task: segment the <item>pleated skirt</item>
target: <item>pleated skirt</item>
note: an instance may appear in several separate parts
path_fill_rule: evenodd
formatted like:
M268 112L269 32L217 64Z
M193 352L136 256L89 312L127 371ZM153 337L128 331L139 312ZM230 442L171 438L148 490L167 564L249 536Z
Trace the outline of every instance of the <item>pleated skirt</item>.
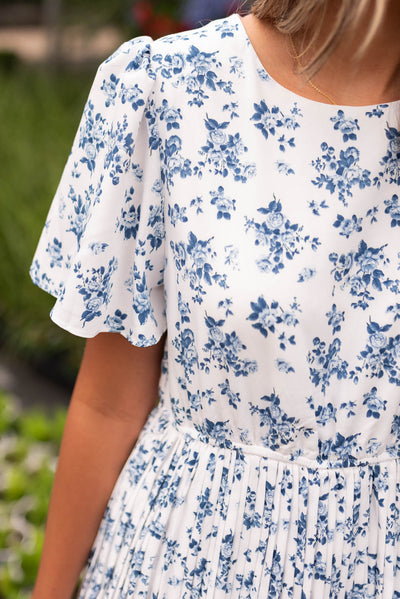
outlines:
M343 468L312 467L266 456L253 447L222 447L199 440L191 431L179 429L174 422L171 411L159 405L152 413L115 485L89 556L78 595L79 599L122 599L143 597L162 599L228 598L235 599L353 599L383 597L389 599L400 597L400 527L399 466L396 459Z

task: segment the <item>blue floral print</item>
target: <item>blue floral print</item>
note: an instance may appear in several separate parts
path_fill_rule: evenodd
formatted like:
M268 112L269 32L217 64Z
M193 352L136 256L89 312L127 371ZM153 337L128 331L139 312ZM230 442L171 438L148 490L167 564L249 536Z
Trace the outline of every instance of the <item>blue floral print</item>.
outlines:
M358 122L358 119L349 119L345 117L344 111L340 109L335 117L331 117L331 120L334 124L334 129L340 131L342 134L343 140L344 142L357 140L357 135L355 132L360 129Z
M332 304L332 307L330 311L325 314L328 318L328 325L332 327L332 335L341 330L341 324L345 319L345 311L338 311L336 304Z
M101 332L119 334L139 348L163 343L158 402L148 418L115 483L90 552L78 592L79 599L255 599L367 599L400 597L400 414L399 401L400 371L399 128L399 101L370 107L332 106L305 99L279 85L262 67L237 14L193 30L161 38L138 37L125 43L98 69L71 152L29 269L33 282L56 298L50 316L55 323L74 334L91 339Z
M100 308L102 304L108 304L112 286L111 279L111 275L117 269L118 263L114 257L109 263L107 269L103 266L97 269L93 268L85 274L82 272L80 262L76 266L76 276L79 282L76 288L78 293L82 295L85 307L82 313L81 318L83 325L96 317L101 316L101 312Z
M192 170L191 161L182 155L182 139L177 135L172 135L167 139L166 139L160 153L163 164L163 168L161 174L162 182L167 184L168 189L175 184L174 180L178 175L182 179L189 178L192 174ZM158 145L158 141L154 141L152 145Z
M149 318L154 318L152 306L149 297L148 289L147 285L146 274L139 271L139 270L135 263L130 273L130 277L124 282L125 287L132 293L133 298L132 305L137 315L140 324L144 324Z
M385 334L393 327L390 324L380 325L376 322L370 320L367 324L368 341L365 347L359 354L358 359L362 361L362 366L358 366L349 374L358 382L360 373L365 371L367 378L382 378L385 374L388 378L390 383L400 386L400 367L399 363L400 351L400 333L393 337Z
M346 218L342 215L338 214L333 226L340 230L339 234L344 236L348 239L353 233L357 233L362 231L362 218L358 217L354 213L350 218Z
M100 113L94 114L94 105L89 99L84 110L83 119L79 132L80 138L78 146L84 150L84 155L80 158L80 162L86 165L90 172L94 171L96 155L105 147L105 141L104 143L105 133L104 128L105 120ZM108 107L111 103L110 100L106 100Z
M75 235L78 246L79 247L81 239L85 231L89 215L90 199L88 192L84 200L80 195L76 195L72 186L69 188L68 198L70 201L72 210L68 215L69 227L66 231L70 231ZM59 242L61 248L63 242Z
M352 307L366 309L374 298L372 294L372 290L382 292L384 288L390 289L393 282L389 277L385 279L383 269L389 262L385 255L384 249L387 244L378 248L368 247L364 240L361 240L356 252L352 251L347 254L343 254L339 257L337 253L330 253L329 260L335 265L331 271L336 282L341 282L342 289L346 286L350 288L350 294L360 299L351 303Z
M191 45L187 53L183 54L165 55L157 54L153 57L156 64L155 72L161 72L162 77L166 79L174 79L175 85L184 85L186 93L188 97L188 105L202 107L205 102L210 97L205 90L211 92L221 88L225 93L230 93L230 84L218 78L216 71L221 65L217 57L219 52L209 52L201 51L196 45Z
M388 149L379 164L384 168L380 171L378 176L374 178L374 184L380 187L382 180L386 182L393 183L400 186L400 169L399 165L400 151L400 131L395 127L387 127L385 131L388 144Z
M50 257L50 268L53 268L55 266L61 266L63 261L62 248L62 243L55 237L52 242L49 242L46 250Z
M173 340L173 345L177 351L176 354L175 361L183 367L185 377L189 382L191 379L191 375L195 374L195 369L198 365L198 356L195 345L195 339L193 331L189 326L190 320L190 310L189 303L182 300L181 292L178 293L178 307L180 315L180 319L174 324L178 334Z
M140 205L136 207L132 200L134 193L134 189L132 186L129 191L130 192L125 192L126 204L132 202L130 206L125 207L121 208L121 214L117 221L116 225L119 230L123 231L125 239L136 238L140 220Z
M210 191L211 200L211 204L216 206L217 212L217 219L223 218L230 221L231 215L231 211L232 213L235 209L236 200L225 197L224 186L219 186L217 191Z
M199 162L194 172L200 177L202 177L206 168L209 173L226 177L230 174L234 177L235 181L247 182L248 178L255 176L256 173L255 164L241 162L241 155L247 152L248 148L244 145L239 132L232 134L227 131L230 124L228 121L220 122L211 118L205 118L205 127L208 133L206 144L198 152L206 158Z
M312 278L316 275L316 269L311 267L304 267L299 274L298 278L298 282L304 282Z
M388 108L388 104L380 104L382 105L378 105L371 110L366 112L366 115L371 118L375 116L375 117L380 118L384 115L384 109Z
M296 130L300 125L297 119L302 116L302 115L298 108L296 102L289 115L284 115L278 106L272 106L270 109L263 99L259 104L255 103L254 106L255 111L250 120L255 121L255 127L260 130L263 136L267 139L271 136L275 136L278 129ZM295 147L295 137L285 140L285 135L283 134L278 138L279 148L283 153L286 149L286 145L289 147Z
M256 222L254 218L250 218L246 217L245 228L245 232L254 231L256 245L265 248L262 257L257 259L257 266L263 272L272 272L277 275L285 266L284 260L293 260L294 256L301 253L308 243L315 252L320 242L318 237L311 238L310 235L301 236L304 228L297 223L293 223L283 214L281 201L275 199L269 202L268 208L261 207L257 209L259 213L266 216L265 220L261 222Z
M363 405L367 405L367 417L372 417L376 419L380 418L381 414L386 408L387 401L377 396L377 387L372 387L369 393L364 394L364 398Z
M349 198L353 197L353 187L357 187L362 190L371 185L370 171L359 166L359 149L354 146L348 147L337 154L334 147L324 142L321 145L322 154L316 160L311 161L318 174L311 182L319 189L325 189L333 195L337 190L337 198L347 207Z
M330 385L330 379L334 376L339 380L347 377L347 373L348 363L340 357L341 343L340 339L336 337L329 345L316 336L313 341L314 348L308 354L308 361L310 365L310 374L313 384L317 387L321 386L322 393L325 393L328 385Z
M170 219L172 225L175 226L178 222L182 222L184 223L188 221L188 217L186 215L186 207L184 207L180 208L178 204L174 204L174 206L168 205L168 215Z
M277 326L281 325L288 327L296 326L299 322L295 312L301 311L295 299L291 305L290 310L285 312L277 301L272 301L269 305L261 295L256 302L251 302L252 313L247 318L254 323L251 325L260 332L265 338L269 333L275 333ZM283 351L286 347L282 339L286 339L285 334L283 333L278 337L281 340L280 347ZM293 334L286 340L291 344L295 345L295 338Z
M227 334L222 328L225 323L225 319L216 320L210 316L205 317L205 323L208 330L208 341L204 346L205 357L200 363L200 368L205 370L206 374L210 372L210 365L213 365L228 372L233 372L236 377L241 376L248 376L249 374L257 371L257 361L245 359L239 357L239 353L246 349L246 345L241 342L235 331Z
M309 406L314 412L317 422L323 426L325 426L330 422L336 422L336 418L337 410L331 402L329 402L325 405L320 404L317 406L314 405L314 400L312 396L306 399Z
M281 445L286 445L293 441L296 431L296 426L299 422L294 417L290 417L284 412L280 406L280 398L273 393L271 396L265 396L261 398L262 401L267 402L266 407L259 407L264 404L256 405L250 403L250 411L252 415L257 414L260 419L260 427L267 427L267 430L261 439L265 446L269 447L274 450L278 450Z
M203 297L206 293L204 283L210 286L216 283L223 288L227 288L226 274L222 275L215 272L211 262L216 257L216 253L212 248L213 237L207 240L201 240L196 237L192 231L189 235L188 243L180 242L179 244L171 242L171 248L173 252L177 272L181 274L183 280L189 279L190 288L195 292L191 299L198 303L202 303Z
M384 201L384 203L386 206L385 213L390 215L391 219L391 227L400 226L400 210L399 199L397 194L393 194L392 198Z

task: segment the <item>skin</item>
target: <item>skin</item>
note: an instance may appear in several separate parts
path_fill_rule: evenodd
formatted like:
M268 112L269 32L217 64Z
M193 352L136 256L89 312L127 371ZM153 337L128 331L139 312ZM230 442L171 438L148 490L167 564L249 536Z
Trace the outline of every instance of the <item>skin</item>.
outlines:
M338 105L371 105L400 99L400 2L396 0L387 0L385 14L379 28L361 58L357 60L355 56L363 41L373 12L369 10L357 25L346 32L337 48L325 64L312 79L315 85L332 97ZM251 43L263 66L273 79L290 90L306 98L324 103L330 102L306 83L305 77L296 73L296 64L288 36L278 31L271 25L258 19L250 13L241 19ZM320 40L324 39L329 28L335 17L335 2L330 2L321 27ZM307 42L307 35L304 44L302 36L294 36L297 51L300 55ZM304 64L313 50L300 59Z
M92 339L87 340L81 366L72 396L59 457L48 514L45 539L39 571L32 599L71 599L79 575L86 561L112 490L123 466L130 453L149 414L156 403L159 375L165 340L165 334L155 346L144 348L134 347L119 333L101 333ZM352 60L363 38L366 24L362 22L344 38L339 47L313 79L314 83L333 97L339 105L367 105L400 99L399 70L400 42L400 1L388 0L385 18L367 50L359 61ZM268 73L283 86L300 95L319 102L328 101L314 90L295 71L295 64L287 37L250 14L241 19L254 49ZM333 1L322 24L321 35L325 35L333 16Z
M65 427L48 512L44 545L40 565L32 599L70 599L95 537L109 498L118 476L135 443L140 432L152 408L156 405L161 362L166 335L155 345L147 348L134 347L119 333L100 333L96 337L87 340L82 361L72 396Z

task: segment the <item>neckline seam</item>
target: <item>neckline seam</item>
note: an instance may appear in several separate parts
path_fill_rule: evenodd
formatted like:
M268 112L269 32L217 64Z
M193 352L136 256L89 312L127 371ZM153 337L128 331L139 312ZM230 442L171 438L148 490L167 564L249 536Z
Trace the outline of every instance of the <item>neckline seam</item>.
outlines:
M269 73L262 63L249 37L239 14L234 12L229 18L234 16L242 32L242 37L245 45L251 56L252 60L258 67L256 70L261 81L258 71L261 70L263 75L267 77L266 81L260 83L271 83L282 92L292 96L293 101L309 103L310 107L322 106L335 111L342 110L366 111L380 108L387 110L393 107L400 106L400 99L387 102L360 105L334 104L315 100L299 94L280 83L273 77Z

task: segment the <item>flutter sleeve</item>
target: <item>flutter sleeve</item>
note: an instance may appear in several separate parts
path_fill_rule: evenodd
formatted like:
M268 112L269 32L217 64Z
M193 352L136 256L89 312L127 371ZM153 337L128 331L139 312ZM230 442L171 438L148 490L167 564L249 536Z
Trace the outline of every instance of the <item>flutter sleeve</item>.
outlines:
M159 151L152 148L146 113L154 94L156 76L151 68L151 37L139 37L124 44L108 59L100 65L94 80L72 148L38 243L29 272L34 283L57 299L49 315L56 324L78 336L93 337L100 332L120 332L135 346L154 345L166 329L164 277L165 235Z

